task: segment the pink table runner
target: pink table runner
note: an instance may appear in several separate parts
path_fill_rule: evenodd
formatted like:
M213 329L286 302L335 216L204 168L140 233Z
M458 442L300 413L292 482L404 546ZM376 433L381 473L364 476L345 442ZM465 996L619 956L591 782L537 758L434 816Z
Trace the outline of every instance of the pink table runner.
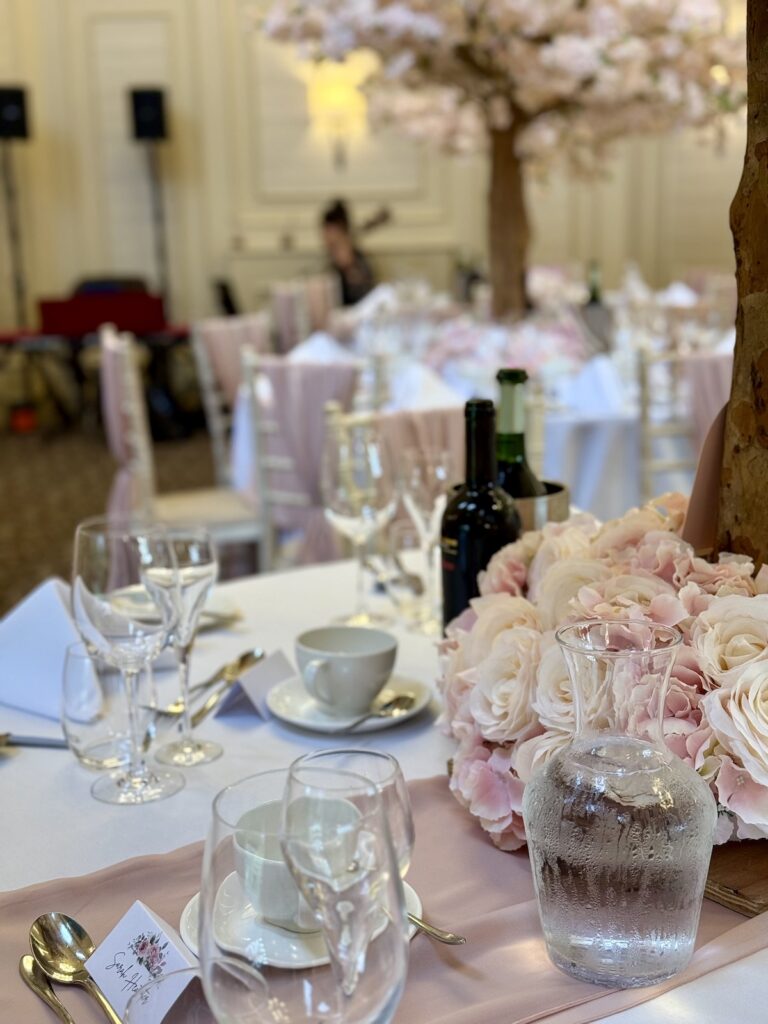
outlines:
M407 988L395 1024L522 1024L544 1020L551 1024L587 1024L768 946L768 914L749 920L707 901L704 906L697 954L686 972L658 988L614 992L574 981L556 969L546 957L534 900L526 853L511 854L498 852L448 793L445 778L417 781L410 786L416 822L417 842L409 879L423 898L425 916L437 924L463 932L469 940L465 947L443 947L420 935L412 943ZM80 878L53 881L0 896L0 1019L11 1024L51 1024L51 1011L22 984L17 972L19 956L28 951L27 928L41 912L61 910L81 921L97 943L138 897L175 926L188 899L199 889L201 843L165 855L138 858ZM80 1024L102 1024L103 1018L84 992L56 985L59 996Z

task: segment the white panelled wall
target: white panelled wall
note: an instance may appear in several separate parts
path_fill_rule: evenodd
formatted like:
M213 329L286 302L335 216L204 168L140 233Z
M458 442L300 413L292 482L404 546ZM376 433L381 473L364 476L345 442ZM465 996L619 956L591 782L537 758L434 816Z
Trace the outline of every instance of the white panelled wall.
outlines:
M112 273L155 278L145 153L129 136L128 87L163 86L172 136L161 150L169 234L173 317L187 321L213 310L212 278L230 276L245 306L263 303L268 281L321 267L316 225L320 207L338 194L349 199L359 220L385 202L395 220L365 241L384 274L423 274L447 288L456 256L484 257L486 167L483 156L452 161L393 135L355 137L348 142L346 167L335 166L331 146L309 123L306 70L291 53L248 31L248 14L260 0L0 0L0 84L25 84L31 101L32 140L12 146L21 197L25 265L30 293L29 323L36 326L38 298L65 296L79 277ZM535 233L534 262L584 265L593 257L601 262L609 285L619 281L626 260L635 259L652 282L660 285L689 268L733 268L727 209L738 182L743 154L743 124L736 123L722 150L691 136L624 142L599 183L575 182L559 171L528 188ZM4 213L0 208L0 329L13 324Z

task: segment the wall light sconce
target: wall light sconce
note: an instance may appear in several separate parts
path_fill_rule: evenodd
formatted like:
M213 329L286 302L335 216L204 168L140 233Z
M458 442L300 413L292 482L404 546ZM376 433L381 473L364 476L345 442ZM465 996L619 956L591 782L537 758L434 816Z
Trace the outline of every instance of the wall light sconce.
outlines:
M375 59L365 54L353 54L343 62L323 61L310 67L307 79L307 105L313 136L324 143L330 143L334 168L340 172L346 168L348 161L348 148L351 143L365 137L368 132L367 99L360 87L375 65Z

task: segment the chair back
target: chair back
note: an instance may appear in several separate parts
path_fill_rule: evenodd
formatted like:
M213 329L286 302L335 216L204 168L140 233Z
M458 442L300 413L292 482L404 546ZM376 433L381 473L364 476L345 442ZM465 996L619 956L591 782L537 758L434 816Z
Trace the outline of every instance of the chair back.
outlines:
M245 315L203 319L194 325L192 335L198 370L210 386L211 382L218 391L218 405L224 403L231 408L235 403L242 372L241 351L246 346L259 353L266 354L271 351L270 326L269 314L264 312ZM204 361L208 365L203 368Z
M245 348L243 352L243 382L242 399L249 411L251 447L250 459L252 488L258 497L266 530L274 535L283 531L301 530L304 534L297 560L303 562L327 560L336 556L337 550L332 531L325 520L321 491L321 472L325 434L324 408L328 401L336 401L345 409L351 408L360 369L354 364L292 363L281 358L260 356Z
M685 379L683 366L684 358L673 352L653 352L646 346L640 346L637 355L638 389L640 409L641 498L643 502L649 501L659 490L657 476L673 473L693 473L696 466L694 431L690 410L690 403L684 392ZM674 489L664 485L663 490Z
M275 283L270 287L271 305L277 352L284 354L306 339L310 332L310 318L307 291L302 280Z
M120 466L110 497L109 506L111 512L137 512L150 515L155 489L155 482L151 438L138 356L138 349L131 335L117 332L113 325L102 325L99 330L101 354L101 367L100 371L102 415L110 451Z

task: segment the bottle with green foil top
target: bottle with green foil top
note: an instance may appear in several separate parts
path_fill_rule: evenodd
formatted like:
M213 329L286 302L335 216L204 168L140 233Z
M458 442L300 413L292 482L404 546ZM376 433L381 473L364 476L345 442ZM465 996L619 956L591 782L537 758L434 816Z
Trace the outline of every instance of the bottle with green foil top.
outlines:
M524 369L500 369L497 375L501 394L496 439L496 451L498 467L497 480L499 486L514 498L526 498L543 496L547 493L544 485L536 476L527 461L525 446L525 387L528 376Z
M591 260L589 264L587 279L588 295L587 306L597 306L602 305L602 277L599 263L595 260Z
M441 557L443 592L443 626L447 624L467 608L471 600L479 594L477 579L479 573L486 568L492 556L503 546L517 539L521 530L520 518L514 502L496 482L495 425L495 409L492 401L472 398L465 407L466 445L466 482L455 490L446 507L441 524Z

